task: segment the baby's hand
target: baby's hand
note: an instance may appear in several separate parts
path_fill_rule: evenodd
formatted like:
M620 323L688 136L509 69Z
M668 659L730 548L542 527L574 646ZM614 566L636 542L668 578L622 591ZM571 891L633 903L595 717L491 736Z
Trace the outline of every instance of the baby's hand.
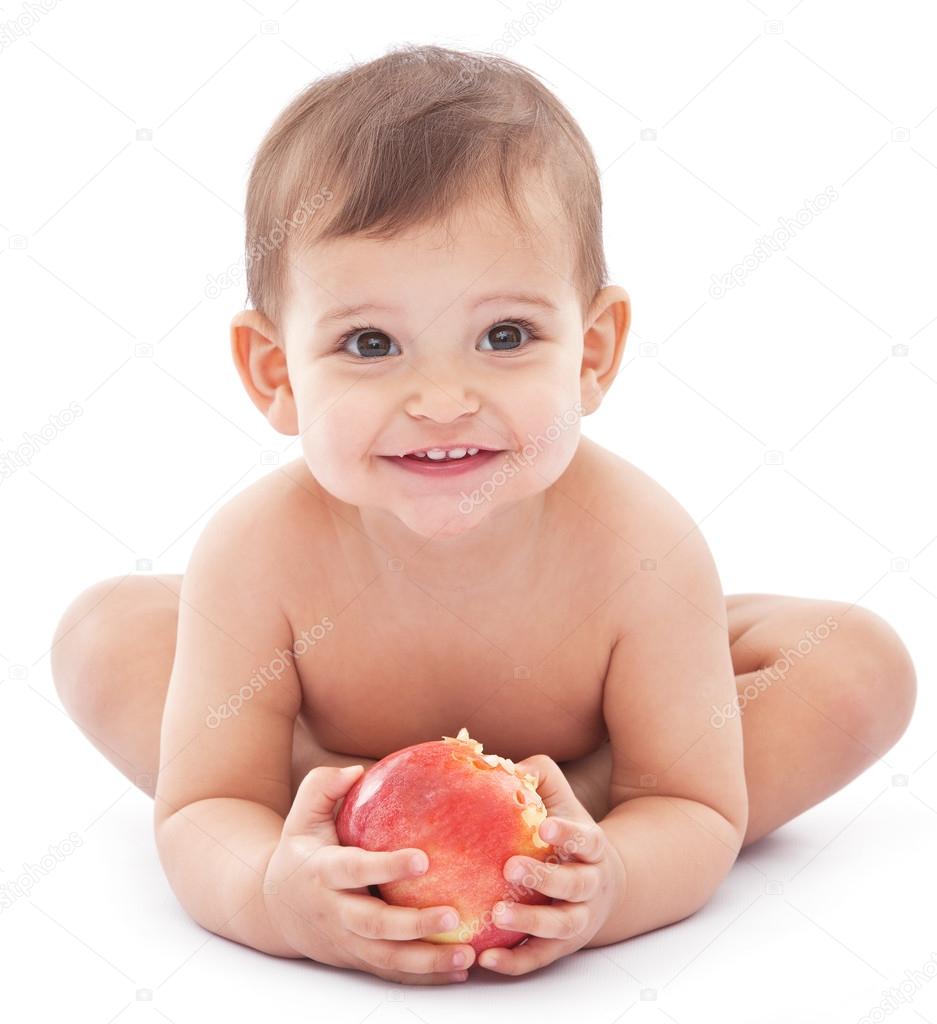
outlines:
M539 827L539 835L555 847L557 864L524 857L511 857L504 863L504 877L518 888L537 891L553 899L548 905L532 905L510 900L494 905L493 923L528 933L530 937L513 948L492 947L479 954L478 965L502 973L516 975L535 970L583 947L598 932L620 900L626 876L620 856L602 829L578 800L558 764L546 755L535 755L516 765L519 770L539 775L538 789L549 814Z
M442 984L465 979L475 951L468 944L440 944L420 940L424 936L455 928L459 917L452 906L421 909L394 907L368 893L368 886L421 875L428 863L425 853L414 848L378 853L340 844L334 826L334 808L358 778L360 765L343 770L327 765L312 769L300 785L282 831L280 843L270 859L264 881L264 899L270 921L284 939L297 952L318 962L364 970L387 980L420 984ZM413 858L422 860L422 870L414 870ZM460 953L466 958L461 966L453 961Z

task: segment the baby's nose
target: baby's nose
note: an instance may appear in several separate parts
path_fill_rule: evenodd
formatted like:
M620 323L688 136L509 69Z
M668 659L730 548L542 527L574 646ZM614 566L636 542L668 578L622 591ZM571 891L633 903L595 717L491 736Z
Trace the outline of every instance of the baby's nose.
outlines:
M423 371L413 375L409 393L404 403L405 411L411 416L428 418L441 423L451 422L463 416L477 413L481 405L478 393L463 380L451 373L447 374L440 380Z

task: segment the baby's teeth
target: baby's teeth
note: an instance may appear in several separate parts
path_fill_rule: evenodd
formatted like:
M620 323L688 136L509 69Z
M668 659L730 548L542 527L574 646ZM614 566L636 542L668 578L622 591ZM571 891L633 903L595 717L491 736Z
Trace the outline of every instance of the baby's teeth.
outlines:
M416 457L421 458L425 458L427 453L423 452L415 452L413 453Z
M440 460L445 458L446 454L445 450L437 448L427 450L426 455L433 460Z
M467 451L469 455L474 455L478 453L479 449L470 447Z
M466 452L466 448L456 448L449 450L449 456L452 458L461 458L465 456Z

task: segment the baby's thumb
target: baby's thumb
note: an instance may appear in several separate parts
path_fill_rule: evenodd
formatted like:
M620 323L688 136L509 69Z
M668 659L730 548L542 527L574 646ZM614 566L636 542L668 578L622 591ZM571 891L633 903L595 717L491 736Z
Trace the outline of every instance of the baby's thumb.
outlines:
M554 760L546 755L539 754L531 756L515 764L515 768L523 772L538 776L537 790L550 816L564 817L573 820L579 820L589 816L573 790L564 772Z
M334 835L334 810L336 803L344 797L361 775L364 766L359 764L339 768L335 766L317 766L308 773L299 786L291 808L284 822L283 835L313 834L324 827L328 828L330 837Z

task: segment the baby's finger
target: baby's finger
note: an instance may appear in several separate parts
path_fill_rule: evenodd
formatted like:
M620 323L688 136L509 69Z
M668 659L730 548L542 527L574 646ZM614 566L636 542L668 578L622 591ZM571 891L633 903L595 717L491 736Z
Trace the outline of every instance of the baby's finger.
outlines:
M561 859L575 858L596 864L605 856L607 837L600 825L592 821L588 822L572 820L549 815L539 826L540 837L553 845Z
M475 960L474 948L466 944L441 944L419 941L400 941L376 939L353 939L350 933L352 951L355 956L381 970L399 971L409 974L448 974L467 969Z
M570 952L569 943L553 939L531 938L523 944L510 948L490 948L482 952L478 959L479 966L501 974L514 975L524 974L545 966Z
M578 798L564 772L552 758L543 754L537 754L529 757L515 764L515 769L538 776L537 790L547 808L549 814L574 819L593 820Z
M495 924L543 938L566 940L576 937L587 927L591 916L591 911L586 905L573 903L555 903L547 905L531 905L514 902L499 902L493 909L493 920Z
M330 845L318 849L315 854L315 861L319 879L326 886L333 889L349 889L381 884L399 879L416 877L424 873L429 864L426 854L418 849L411 848L393 851L368 851L358 847Z
M342 900L342 921L347 929L364 938L404 940L422 939L429 935L455 930L459 922L459 914L451 907L437 907L420 909L392 906L381 900L368 895L349 894Z
M327 841L334 842L334 809L338 801L344 798L361 774L357 769L364 767L359 764L340 769L336 766L320 765L310 770L300 784L283 825L283 835L319 835Z
M601 885L601 872L599 867L593 864L573 862L557 864L551 864L519 857L513 857L506 863L505 878L514 878L511 869L516 865L523 869L519 882L513 883L521 889L533 890L552 898L572 902L582 902L592 899L598 892Z

